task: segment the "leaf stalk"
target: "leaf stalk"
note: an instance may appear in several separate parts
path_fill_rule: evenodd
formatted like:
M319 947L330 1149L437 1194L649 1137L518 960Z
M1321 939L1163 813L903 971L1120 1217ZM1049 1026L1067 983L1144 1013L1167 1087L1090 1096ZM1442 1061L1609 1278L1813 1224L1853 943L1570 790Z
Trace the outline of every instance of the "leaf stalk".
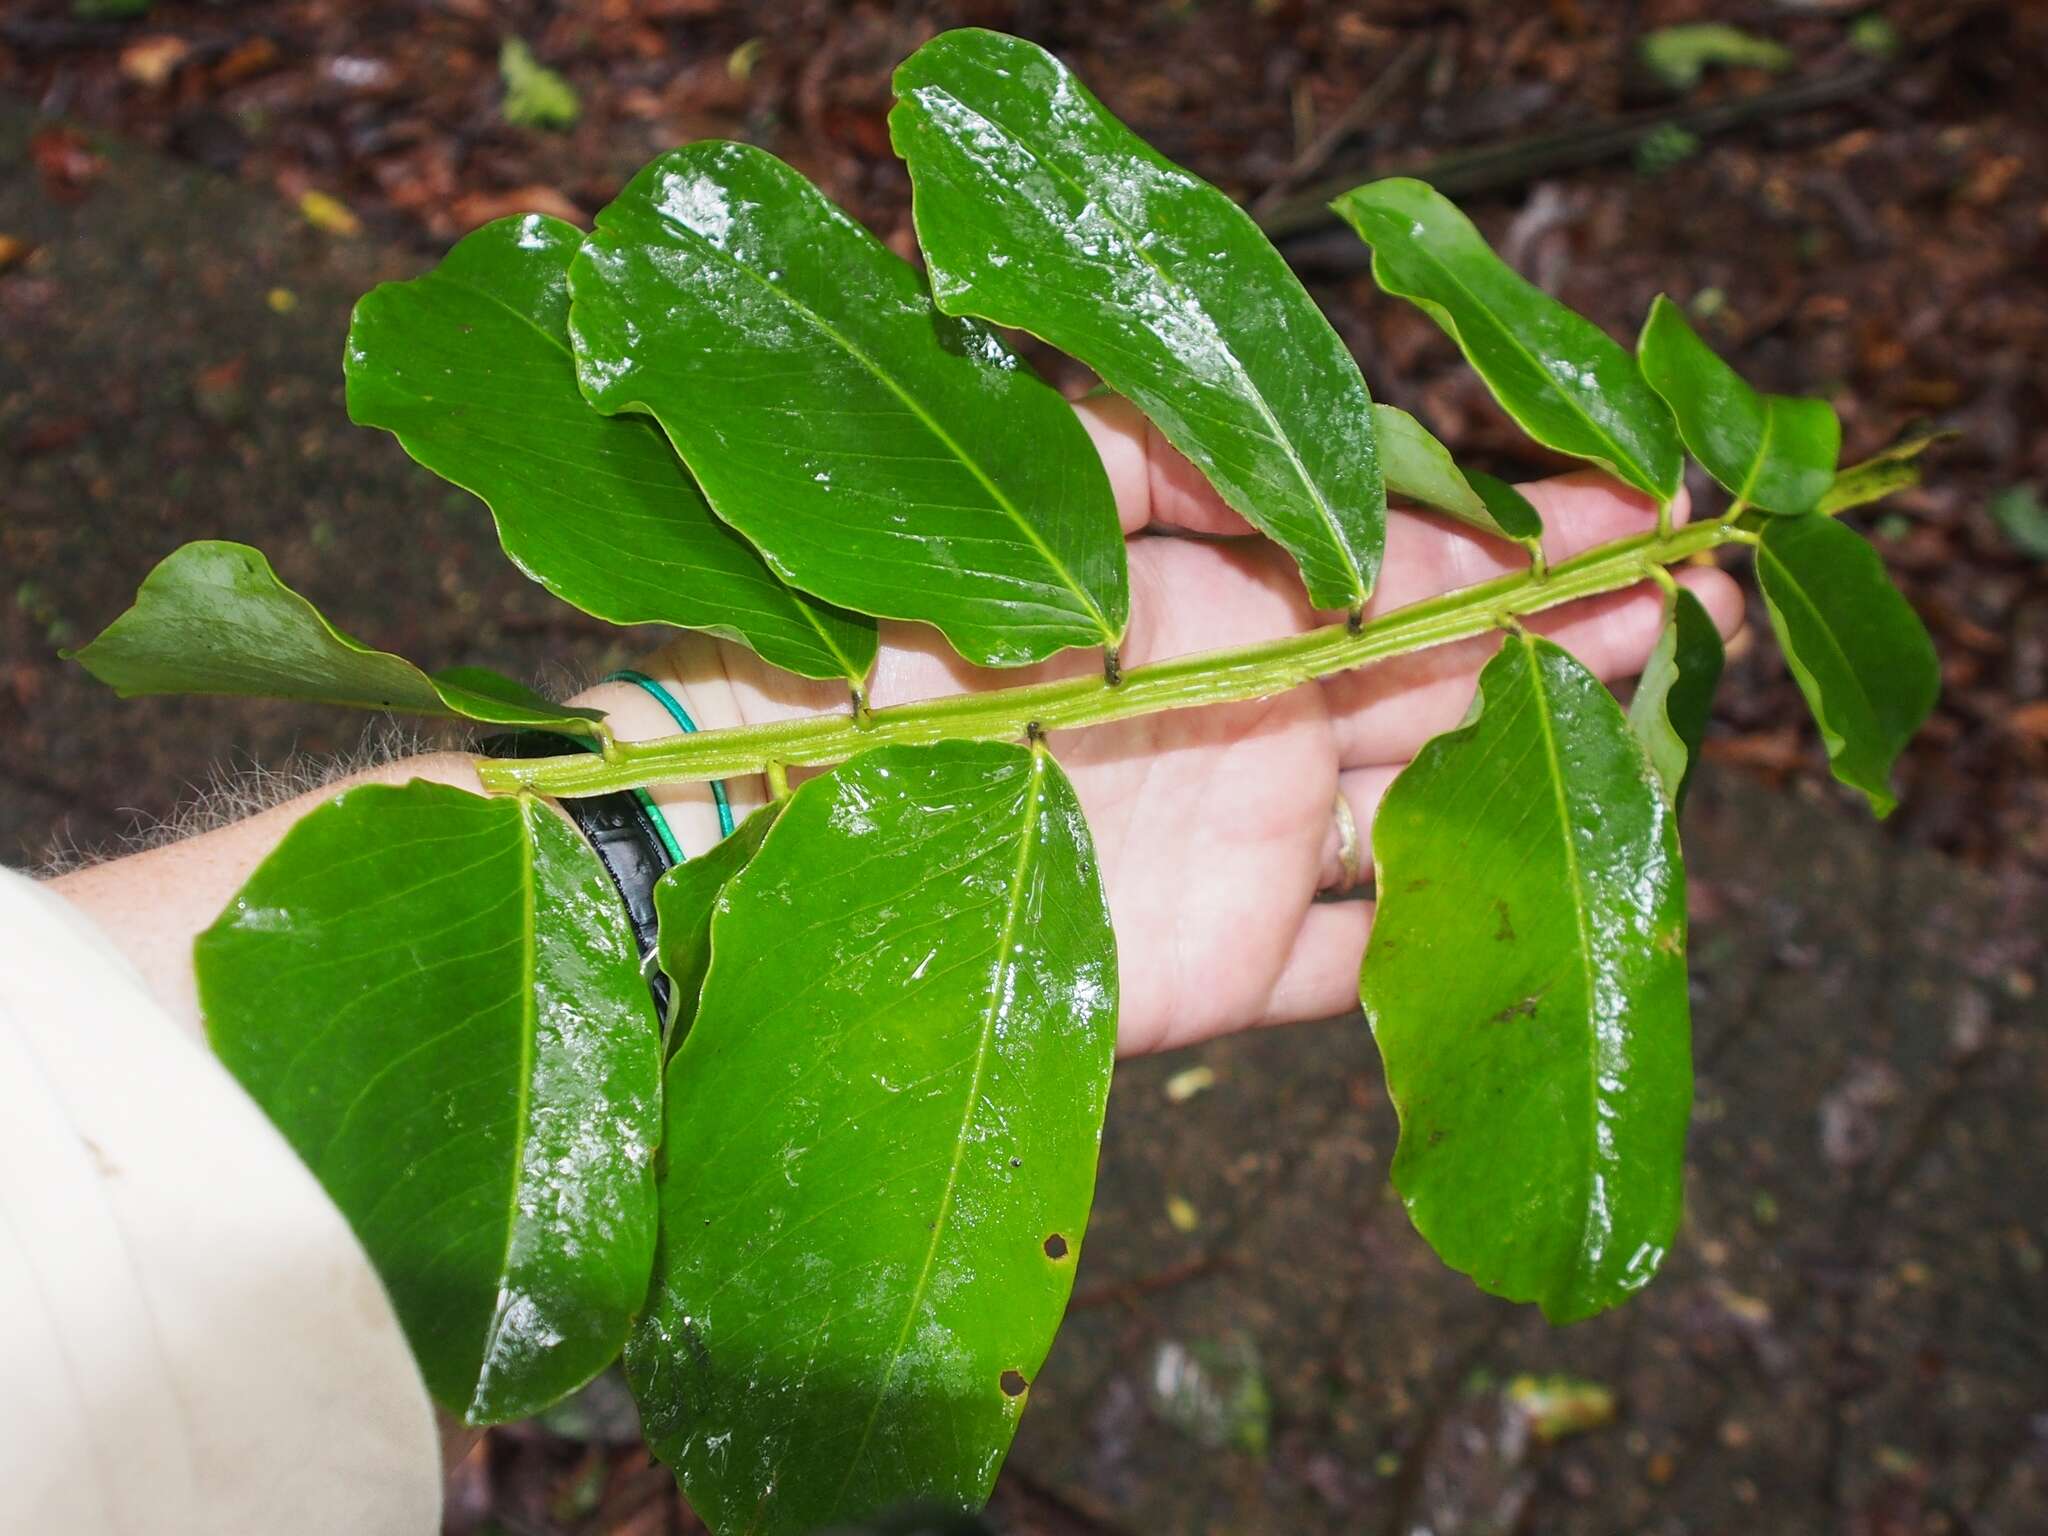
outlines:
M1114 685L1099 671L1072 678L870 709L862 718L822 715L619 744L615 754L478 760L478 773L487 790L577 797L654 784L698 781L840 762L874 745L959 740L1024 740L1035 731L1072 730L1177 709L1266 698L1324 677L1486 633L1517 618L1641 583L1647 566L1673 565L1730 543L1755 542L1745 531L1719 519L1613 541L1538 573L1525 569L1397 609L1355 627L1348 619L1296 635L1229 649L1185 655L1126 669Z

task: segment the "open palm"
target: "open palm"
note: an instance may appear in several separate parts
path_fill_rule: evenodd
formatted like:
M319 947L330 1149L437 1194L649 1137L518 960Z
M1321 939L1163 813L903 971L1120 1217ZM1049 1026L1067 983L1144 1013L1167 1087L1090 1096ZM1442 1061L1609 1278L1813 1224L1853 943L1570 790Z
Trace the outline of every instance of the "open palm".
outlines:
M1161 1050L1254 1025L1323 1018L1354 1007L1372 903L1314 899L1340 880L1334 797L1342 792L1363 834L1385 789L1423 742L1462 719L1494 639L1448 645L1307 685L1264 701L1169 712L1053 736L1051 746L1080 794L1099 852L1120 951L1120 1053ZM1332 618L1312 611L1287 555L1252 532L1125 402L1099 399L1079 406L1109 471L1128 540L1133 614L1122 656L1127 665L1294 634ZM1382 613L1517 567L1515 548L1418 512L1390 515L1385 564L1368 614ZM991 673L967 666L927 628L886 624L871 696L876 706L1085 672L1100 661L1074 652L1026 672ZM1559 608L1533 621L1605 680L1632 676L1646 660L1660 624L1661 598L1647 586ZM1544 516L1552 561L1654 525L1652 505L1597 474L1581 473L1522 487ZM830 685L805 684L732 647L723 660L748 723L844 706ZM1698 568L1681 576L1728 635L1741 623L1742 598L1724 572Z

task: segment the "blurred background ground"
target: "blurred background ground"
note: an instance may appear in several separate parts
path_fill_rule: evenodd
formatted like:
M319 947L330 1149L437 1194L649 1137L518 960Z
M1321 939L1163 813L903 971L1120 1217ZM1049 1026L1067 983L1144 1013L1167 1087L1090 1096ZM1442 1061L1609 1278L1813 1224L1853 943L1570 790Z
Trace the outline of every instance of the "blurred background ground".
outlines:
M1948 428L1924 486L1859 519L1931 625L1945 664L1942 706L1902 766L1903 808L1881 833L1846 820L1783 664L1761 644L1730 668L1709 748L1721 768L1689 814L1702 1075L1687 1235L1663 1280L1622 1315L1554 1335L1437 1269L1384 1191L1393 1122L1357 1021L1239 1042L1120 1072L1098 1216L1073 1321L1040 1382L995 1512L1009 1531L2030 1531L2048 1529L2048 1370L2040 1113L2048 1098L2039 986L2048 821L2048 6L1999 4L1233 3L891 5L677 0L199 3L13 0L0 19L0 857L14 864L102 846L173 810L213 769L353 746L360 725L324 712L211 700L118 703L53 656L118 613L151 563L187 537L245 538L355 633L425 662L593 674L636 646L546 597L499 559L483 511L344 419L338 363L349 303L374 280L413 273L475 223L529 207L586 220L649 155L697 136L745 137L783 153L908 254L907 185L884 132L889 67L942 25L1000 25L1058 49L1140 133L1267 216L1383 398L1413 409L1473 465L1521 475L1551 467L1502 419L1429 322L1372 291L1357 242L1317 217L1320 184L1428 167L1524 271L1624 336L1662 288L1760 385L1833 398L1854 459L1912 428ZM458 1476L452 1531L689 1530L662 1473L606 1439L601 1399L577 1421L499 1434ZM507 121L499 49L511 37L563 78L578 112L559 130ZM1708 20L1738 27L1745 66L1710 65L1692 85L1642 62L1658 29Z

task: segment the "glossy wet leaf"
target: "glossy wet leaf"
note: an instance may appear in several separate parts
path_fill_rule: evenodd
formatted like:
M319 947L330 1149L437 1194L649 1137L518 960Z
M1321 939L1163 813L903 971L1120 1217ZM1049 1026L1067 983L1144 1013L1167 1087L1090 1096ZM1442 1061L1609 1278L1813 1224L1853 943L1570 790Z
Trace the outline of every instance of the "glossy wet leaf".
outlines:
M1691 1094L1683 880L1673 813L1612 695L1570 655L1547 640L1514 635L1482 673L1473 718L1426 745L1390 789L1373 824L1378 903L1360 990L1402 1126L1392 1176L1415 1225L1445 1261L1494 1294L1540 1304L1553 1323L1587 1317L1617 1304L1649 1281L1669 1247L1680 1213L1682 1165Z
M584 392L604 412L649 411L680 450L718 514L746 535L784 577L809 592L857 611L933 624L970 661L1006 666L1038 661L1065 647L1119 643L1129 608L1124 548L1110 484L1089 438L1069 406L983 325L939 315L917 273L779 159L746 145L705 141L655 159L603 213L571 272L573 334Z
M209 540L185 544L158 564L139 589L135 603L87 646L67 654L124 697L164 694L204 694L277 697L593 735L602 712L557 705L510 679L482 668L458 667L430 675L396 655L372 649L335 628L304 597L283 584L261 552L239 543Z
M431 1393L473 1424L525 1417L579 1387L614 1358L644 1297L656 1234L652 1158L659 1131L660 1044L622 909L597 859L565 819L537 800L482 797L421 781L354 787L299 820L194 947L200 999L212 1048L305 1161L351 1224L383 1280Z
M1765 394L1756 391L1703 342L1668 296L1657 296L1637 344L1643 375L1672 409L1685 445L1722 487L1737 499L1772 513L1797 516L1813 512L1835 480L1841 428L1833 407L1825 400Z
M1371 247L1374 278L1386 292L1414 301L1453 338L1505 410L1532 438L1554 450L1600 464L1624 481L1661 500L1671 499L1681 484L1684 454L1670 412L1644 379L1634 358L1596 326L1524 279L1497 256L1462 211L1426 184L1410 178L1390 178L1353 189L1332 205Z
M772 802L749 816L730 834L704 853L670 868L655 884L653 895L658 924L658 960L670 982L671 1016L663 1028L668 1053L685 1038L695 1017L702 982L710 961L710 932L712 919L726 887L754 856L779 813L781 804Z
M527 575L581 610L616 624L664 623L743 642L776 666L815 678L845 677L857 686L873 663L877 644L873 621L833 609L788 588L740 535L717 518L657 427L640 417L607 418L582 398L568 339L568 266L582 243L581 231L557 219L527 214L486 225L457 244L435 270L410 282L383 284L358 301L344 357L351 420L391 431L414 460L481 498L492 511L505 552Z
M1115 1040L1115 946L1087 832L1070 785L1048 754L1006 744L878 748L799 788L756 856L721 897L697 1020L669 1067L662 1182L663 1245L646 1314L627 1349L628 1367L652 1445L677 1472L690 1505L715 1529L791 1534L861 1519L904 1499L972 1509L985 1500L1067 1300L1086 1225Z
M1287 265L1246 213L1221 192L1163 158L1114 118L1056 58L1028 41L964 28L932 39L897 69L892 143L911 169L915 226L940 307L1036 334L1091 366L1111 388L1133 400L1236 510L1294 554L1316 606L1333 609L1362 606L1376 577L1384 541L1384 498L1368 394L1355 362Z
M1864 792L1877 816L1886 816L1897 803L1889 779L1896 758L1933 708L1940 686L1939 661L1923 624L1889 579L1878 553L1851 528L1826 517L1767 522L1757 554L1757 574L1773 629L1819 727L1837 779Z
M1922 474L1917 459L1935 443L1958 434L1951 431L1940 431L1907 438L1856 464L1840 470L1816 507L1820 513L1831 516L1871 503L1920 483Z
M1682 808L1710 718L1713 696L1724 666L1724 648L1712 617L1690 591L1680 588L1666 596L1664 626L1639 679L1628 713L1629 725L1642 744L1675 811Z
M1485 506L1444 445L1407 412L1380 402L1373 406L1378 450L1387 491L1478 526L1490 528L1491 518Z

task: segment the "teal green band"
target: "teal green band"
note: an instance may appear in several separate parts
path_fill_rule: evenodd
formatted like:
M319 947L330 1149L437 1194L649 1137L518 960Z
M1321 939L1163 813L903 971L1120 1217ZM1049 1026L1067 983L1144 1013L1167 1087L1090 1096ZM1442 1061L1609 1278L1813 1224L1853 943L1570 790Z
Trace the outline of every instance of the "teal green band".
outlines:
M690 715L662 684L646 674L630 669L621 669L610 674L603 680L626 682L639 686L658 702L680 731L686 734L694 734L698 729ZM734 830L734 820L723 781L712 780L710 786L717 812L722 836L730 836ZM660 824L665 838L674 853L673 839L669 837L665 822ZM675 851L676 862L682 862L683 856Z

